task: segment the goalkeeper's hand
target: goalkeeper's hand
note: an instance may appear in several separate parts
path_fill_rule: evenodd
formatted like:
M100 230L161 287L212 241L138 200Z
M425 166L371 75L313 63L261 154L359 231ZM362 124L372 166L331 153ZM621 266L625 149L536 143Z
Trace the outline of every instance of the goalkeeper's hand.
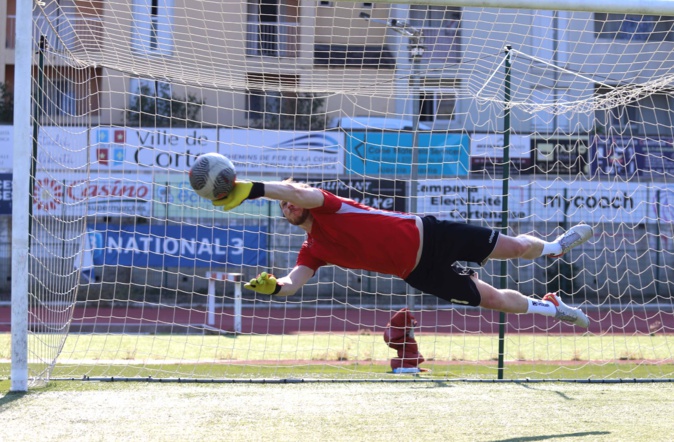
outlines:
M283 285L277 282L277 279L272 275L265 272L262 272L258 277L250 280L249 282L243 286L248 289L262 294L269 295L273 295L279 293Z
M228 195L228 196L222 199L211 202L214 206L221 207L226 211L228 211L238 206L250 196L253 186L253 182L240 181L242 182L236 182L232 190Z

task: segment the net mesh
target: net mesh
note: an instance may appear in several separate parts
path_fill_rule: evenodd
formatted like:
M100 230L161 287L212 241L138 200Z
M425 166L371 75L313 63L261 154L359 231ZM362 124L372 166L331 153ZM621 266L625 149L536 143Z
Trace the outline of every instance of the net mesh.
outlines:
M29 358L32 378L97 376L193 378L388 377L397 354L381 337L398 309L409 307L417 321L415 338L431 377L495 377L499 367L499 313L453 304L411 290L398 278L366 271L324 266L296 296L280 300L244 290L228 274L247 280L264 271L283 276L294 266L305 232L288 225L275 202L255 199L228 213L215 208L191 191L186 173L198 154L220 152L235 162L238 180L278 180L290 177L381 209L407 211L499 229L507 197L508 235L527 233L550 241L579 221L593 225L594 237L562 258L509 261L505 273L506 286L536 297L556 291L566 303L583 308L592 320L587 333L541 315L508 315L504 325L505 375L511 378L672 378L673 295L674 139L672 112L674 17L602 13L342 2L252 1L244 2L145 0L101 1L48 1L35 9L33 38L44 59L33 71L37 151L31 229ZM482 280L499 286L503 264L492 261L478 271ZM507 195L503 183L505 165L509 171ZM509 162L504 161L505 139L509 140Z

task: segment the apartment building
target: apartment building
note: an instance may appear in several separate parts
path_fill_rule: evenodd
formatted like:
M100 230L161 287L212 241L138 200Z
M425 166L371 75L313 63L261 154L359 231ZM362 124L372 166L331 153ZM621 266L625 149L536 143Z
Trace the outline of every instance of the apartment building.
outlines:
M198 116L198 124L249 128L265 113L287 114L307 91L325 100L320 110L330 118L361 115L411 118L418 107L421 121L437 130L483 131L495 117L474 106L475 96L501 93L500 88L483 90L477 82L503 79L498 67L505 43L529 57L525 68L517 69L521 76L517 93L529 100L578 102L600 95L625 82L648 80L630 77L634 63L653 77L668 74L674 60L674 36L671 17L629 16L616 14L540 11L536 15L518 14L514 11L430 6L295 0L229 0L218 3L195 0L58 0L35 7L35 40L44 35L50 56L46 58L45 112L57 123L96 125L128 124L126 111L132 97L142 90L158 91L169 81L172 95L184 98L191 94L204 104ZM649 103L622 104L599 112L564 114L543 109L531 116L515 108L514 128L520 132L583 134L597 129L597 121L629 129L633 133L672 135L672 94L660 93L645 98ZM16 0L0 1L0 22L6 23L6 32L0 36L0 80L12 88L14 71L15 23ZM403 21L408 28L423 32L423 56L413 57L410 36L393 29ZM479 60L490 53L492 61Z

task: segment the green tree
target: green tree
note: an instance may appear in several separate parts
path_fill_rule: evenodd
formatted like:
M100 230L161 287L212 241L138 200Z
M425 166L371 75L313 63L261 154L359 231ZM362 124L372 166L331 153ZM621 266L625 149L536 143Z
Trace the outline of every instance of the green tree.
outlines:
M14 109L13 94L10 93L6 84L4 83L0 83L0 123L13 123L13 113Z
M133 97L126 111L127 124L145 127L200 127L202 123L199 114L205 102L193 94L189 94L184 98L172 95L170 84L165 83L158 83L156 92L146 85L142 85L138 94Z
M302 92L293 97L287 96L282 96L277 99L266 99L263 117L254 119L250 121L250 127L277 130L323 130L326 128L327 120L325 108L325 98L317 96L313 93L306 92Z

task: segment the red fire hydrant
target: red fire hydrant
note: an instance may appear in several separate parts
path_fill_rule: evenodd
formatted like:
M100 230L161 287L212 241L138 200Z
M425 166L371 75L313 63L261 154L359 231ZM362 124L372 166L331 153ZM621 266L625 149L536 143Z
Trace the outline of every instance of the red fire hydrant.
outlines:
M419 353L418 344L414 337L414 327L419 324L412 314L407 308L403 308L394 314L387 326L383 336L387 345L397 351L398 357L392 358L390 364L394 373L412 373L422 371L426 371L418 367L424 360L423 356Z

